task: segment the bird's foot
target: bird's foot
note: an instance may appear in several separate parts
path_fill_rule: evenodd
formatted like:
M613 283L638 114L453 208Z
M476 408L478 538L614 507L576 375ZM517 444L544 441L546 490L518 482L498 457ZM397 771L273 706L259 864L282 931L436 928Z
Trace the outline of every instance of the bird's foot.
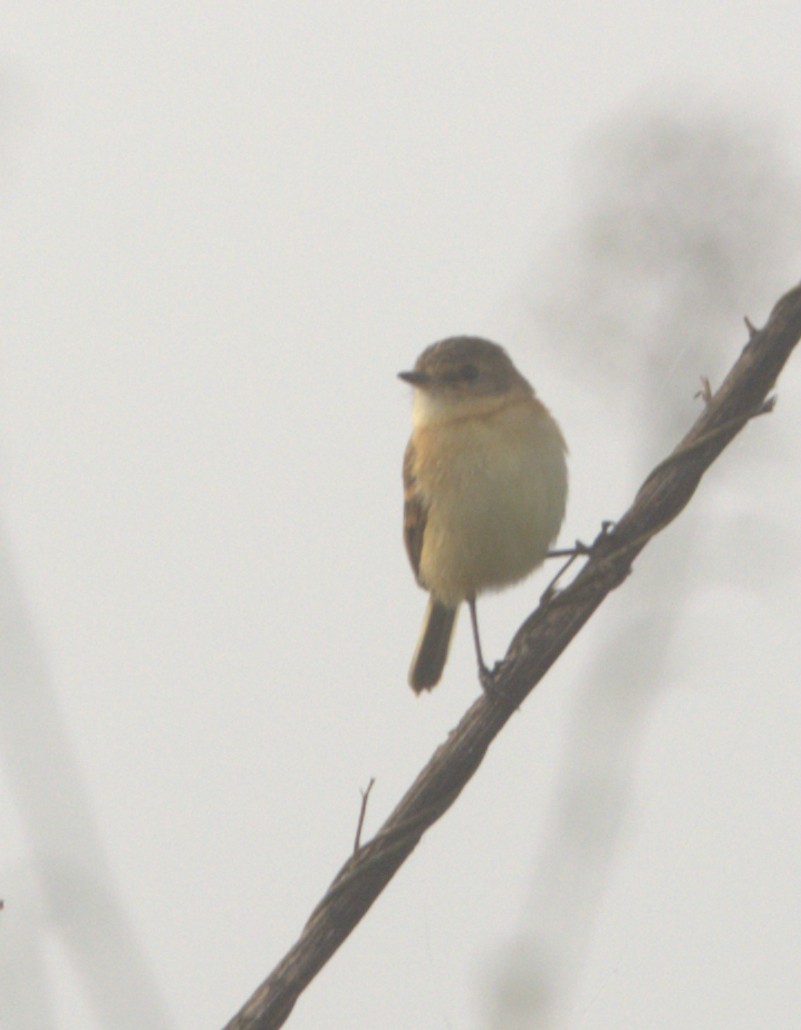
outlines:
M503 662L497 662L494 667L490 669L482 663L479 667L478 672L479 681L485 694L492 699L496 699L500 697L500 693L497 681L497 676L501 669Z

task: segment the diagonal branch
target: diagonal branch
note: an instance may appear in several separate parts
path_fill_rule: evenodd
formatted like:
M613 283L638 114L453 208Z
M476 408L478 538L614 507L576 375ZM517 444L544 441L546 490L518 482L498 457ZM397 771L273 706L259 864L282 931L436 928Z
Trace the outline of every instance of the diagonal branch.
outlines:
M765 327L759 333L748 326L752 336L716 394L704 397L707 407L680 444L647 477L629 509L610 532L602 533L590 551L590 558L570 585L541 604L518 630L496 674L497 694L481 696L465 714L457 727L438 749L373 839L359 847L343 866L304 927L299 939L224 1030L273 1030L283 1025L302 991L338 949L418 843L423 833L447 811L478 767L495 736L606 597L627 578L634 560L654 535L666 527L688 503L707 468L750 419L772 409L768 394L801 335L801 284L778 301Z

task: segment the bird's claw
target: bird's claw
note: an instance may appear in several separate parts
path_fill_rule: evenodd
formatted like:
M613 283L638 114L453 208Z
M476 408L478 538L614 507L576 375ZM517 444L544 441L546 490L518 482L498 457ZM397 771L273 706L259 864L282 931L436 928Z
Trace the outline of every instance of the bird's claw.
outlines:
M503 663L498 661L492 670L483 664L479 667L478 674L479 681L485 694L492 699L497 699L500 695L500 693L496 677Z

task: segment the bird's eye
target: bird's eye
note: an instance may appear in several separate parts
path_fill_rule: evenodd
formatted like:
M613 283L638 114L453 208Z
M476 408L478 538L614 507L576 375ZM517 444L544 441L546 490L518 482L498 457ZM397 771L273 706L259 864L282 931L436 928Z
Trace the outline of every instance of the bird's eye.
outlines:
M460 370L460 378L466 381L472 381L478 378L479 372L478 368L474 365L469 363L462 366Z

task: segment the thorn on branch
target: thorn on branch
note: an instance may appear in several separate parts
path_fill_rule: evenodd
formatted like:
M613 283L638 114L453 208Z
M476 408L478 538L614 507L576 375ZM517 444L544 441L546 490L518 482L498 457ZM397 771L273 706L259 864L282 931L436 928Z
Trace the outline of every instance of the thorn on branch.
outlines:
M749 333L749 341L753 341L754 338L759 334L760 330L758 330L747 316L745 316L744 321Z
M369 795L375 781L374 777L371 777L366 789L360 790L362 798L354 845L354 854L359 851L361 844L361 835L363 827Z
M770 413L773 411L777 403L778 398L776 394L769 395L762 404L756 414L759 415Z
M709 379L705 376L700 376L701 387L694 396L696 398L701 398L705 406L707 407L711 404L713 395Z

